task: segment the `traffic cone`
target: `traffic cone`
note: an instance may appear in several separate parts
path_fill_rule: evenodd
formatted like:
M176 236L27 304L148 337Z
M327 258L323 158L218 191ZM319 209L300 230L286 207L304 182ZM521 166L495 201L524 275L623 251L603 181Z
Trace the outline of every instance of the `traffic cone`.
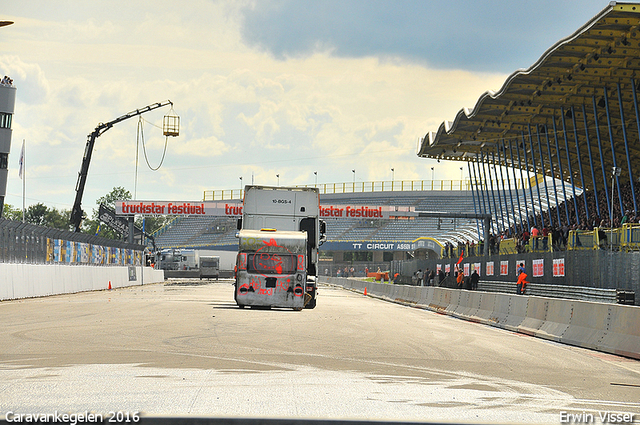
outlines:
M108 290L111 290L112 289L111 282L111 281L109 281L108 288Z
M364 296L367 296L367 289L365 286L364 291Z

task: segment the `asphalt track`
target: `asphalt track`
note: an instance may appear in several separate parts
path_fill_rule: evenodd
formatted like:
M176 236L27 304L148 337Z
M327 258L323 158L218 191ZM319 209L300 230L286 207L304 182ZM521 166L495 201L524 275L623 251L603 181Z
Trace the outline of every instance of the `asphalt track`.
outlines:
M302 418L491 423L560 423L570 414L591 413L599 424L598 414L608 412L630 413L640 423L640 365L638 361L546 341L389 302L333 287L321 287L317 309L304 311L239 309L234 305L230 281L208 282L173 280L162 284L0 303L0 420L7 419L7 413L20 414L139 412L143 415L269 418Z

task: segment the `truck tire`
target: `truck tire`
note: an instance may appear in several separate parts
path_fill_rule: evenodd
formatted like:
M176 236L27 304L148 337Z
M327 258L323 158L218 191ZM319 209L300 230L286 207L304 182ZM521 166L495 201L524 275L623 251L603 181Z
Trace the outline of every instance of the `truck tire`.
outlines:
M308 309L314 309L316 306L316 301L318 301L314 298L306 304L305 308Z

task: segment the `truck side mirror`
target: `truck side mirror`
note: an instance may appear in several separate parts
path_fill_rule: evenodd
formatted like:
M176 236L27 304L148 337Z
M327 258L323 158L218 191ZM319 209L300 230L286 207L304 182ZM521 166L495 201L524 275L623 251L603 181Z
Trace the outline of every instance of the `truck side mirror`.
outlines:
M319 231L320 235L319 242L319 246L321 246L327 240L326 235L326 222L323 220L319 220Z

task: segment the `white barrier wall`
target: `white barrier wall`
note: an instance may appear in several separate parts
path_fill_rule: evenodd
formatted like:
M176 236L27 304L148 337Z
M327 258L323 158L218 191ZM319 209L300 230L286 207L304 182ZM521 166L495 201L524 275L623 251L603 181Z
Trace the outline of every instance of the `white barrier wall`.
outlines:
M110 285L115 288L162 282L164 281L164 271L140 266L118 266L100 267L84 265L42 264L22 264L0 263L0 300L5 300L36 297L108 289ZM129 267L135 269L135 280L130 280Z
M451 315L466 320L484 323L501 328L563 343L634 358L640 359L640 307L564 299L492 293L484 293L437 287L416 287L355 280L344 278L330 278L323 277L323 281L363 292L365 288L369 294L396 302L418 305L430 310Z

